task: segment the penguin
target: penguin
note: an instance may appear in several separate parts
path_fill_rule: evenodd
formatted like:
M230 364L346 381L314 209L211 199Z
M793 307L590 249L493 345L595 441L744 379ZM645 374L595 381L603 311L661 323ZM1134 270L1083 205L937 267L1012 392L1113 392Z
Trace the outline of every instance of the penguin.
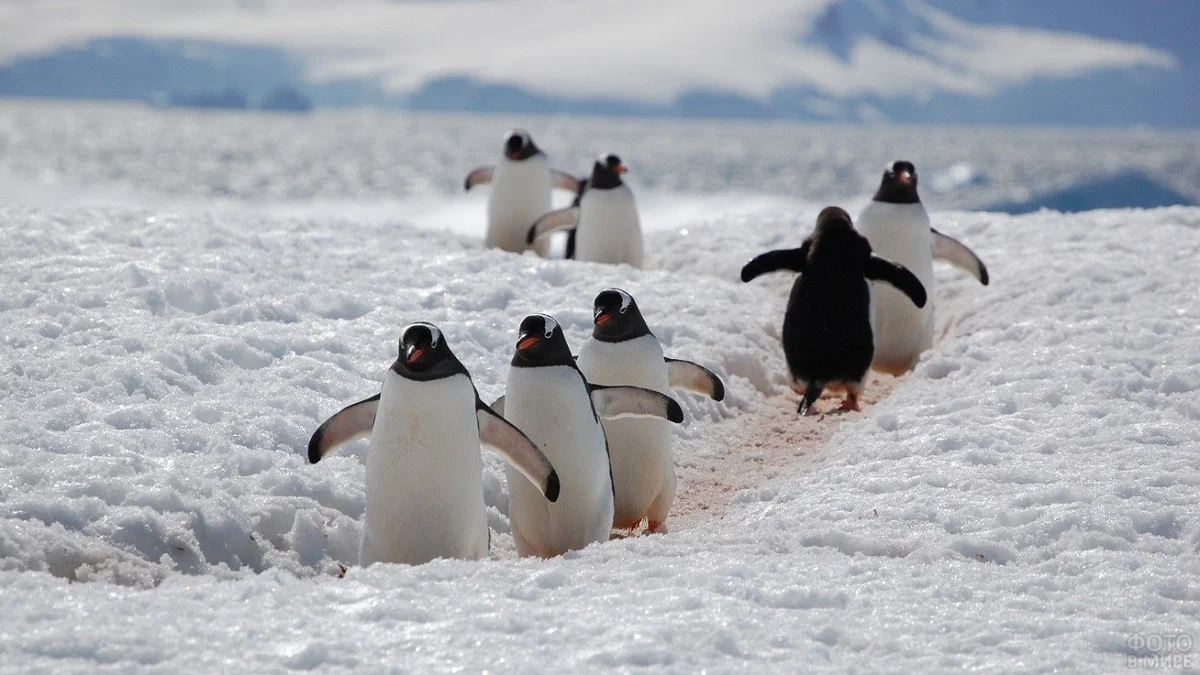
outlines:
M509 470L509 515L518 556L551 557L607 540L613 525L614 498L610 457L601 419L636 417L662 418L678 424L684 419L679 403L665 394L640 387L596 385L588 382L578 367L557 321L545 314L534 314L523 319L508 375L506 395L492 405L510 421L525 431L555 465L561 481L563 498L551 504L538 496L534 487Z
M527 242L533 244L552 232L573 229L575 234L568 246L575 260L616 264L627 264L636 268L642 268L644 247L639 218L633 194L620 176L628 171L619 157L611 152L599 156L594 164L591 175L577 193L576 203L571 206L544 214L529 227Z
M884 281L894 286L919 308L926 304L927 296L922 283L907 268L873 254L869 242L855 230L849 215L841 208L830 206L819 213L814 230L798 249L776 250L758 256L743 267L740 276L745 283L762 274L779 270L789 270L801 274L794 283L789 297L782 330L782 342L794 389L803 396L798 409L799 414L811 414L813 404L826 386L843 387L847 392L841 410L860 410L857 399L874 353L868 280Z
M914 164L901 160L886 168L879 187L872 200L859 215L856 228L869 242L877 254L907 267L922 283L931 297L924 308L916 308L891 287L879 284L871 284L876 344L873 369L895 375L902 375L915 367L921 353L932 346L934 327L934 288L933 259L944 260L970 273L985 287L989 282L988 270L980 258L964 244L935 230L917 192L918 177Z
M528 484L528 493L553 504L560 496L560 478L549 460L527 436L481 401L467 370L453 353L441 331L430 323L413 323L402 330L398 357L385 375L381 393L342 409L319 426L308 443L308 459L314 464L340 446L369 434L370 438L366 462L366 505L360 549L360 565L384 562L418 565L437 558L480 559L489 554L489 533L483 496L481 442L498 452L513 469L508 475Z
M496 164L479 167L469 173L464 182L465 191L482 184L493 184L487 207L488 224L485 239L485 246L520 253L528 248L523 236L530 222L551 209L551 196L552 186L578 193L578 181L574 176L549 168L547 156L537 147L528 132L514 128L504 137L502 154ZM544 257L549 254L549 240L534 246L535 252Z
M594 324L592 336L581 346L577 361L579 368L590 383L605 385L625 384L639 386L668 395L671 389L690 391L720 401L725 397L724 385L716 374L696 363L664 357L662 347L646 323L634 298L623 289L611 288L599 292L594 301ZM650 532L666 532L666 523L676 492L676 479L671 449L671 433L667 423L658 418L602 420L602 424L609 443L615 493L614 528L620 530L636 529L644 519Z

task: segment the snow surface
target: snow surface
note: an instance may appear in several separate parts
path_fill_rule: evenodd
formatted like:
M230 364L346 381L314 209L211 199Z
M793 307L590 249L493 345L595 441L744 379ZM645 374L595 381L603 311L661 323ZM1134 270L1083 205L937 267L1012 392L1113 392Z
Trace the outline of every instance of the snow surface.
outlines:
M5 239L1 315L0 668L45 671L367 669L538 671L659 666L672 670L928 670L1113 671L1126 666L1131 634L1196 632L1200 565L1200 462L1195 431L1200 420L1200 209L1092 212L1073 216L936 213L935 226L970 243L988 261L995 282L985 289L951 269L939 269L938 299L945 336L892 396L788 475L738 495L728 513L682 532L614 541L550 561L515 561L508 536L501 461L488 454L485 485L496 545L490 562L437 561L421 567L353 566L363 504L361 445L312 467L303 459L306 437L327 414L376 390L403 324L423 319L439 324L486 398L498 395L521 316L550 311L575 345L587 334L592 294L611 284L631 290L669 353L704 362L726 378L731 394L724 404L680 394L689 421L677 430L677 456L724 451L765 396L786 395L777 339L784 279L744 286L733 275L751 253L800 238L816 212L720 216L650 237L666 272L568 263L480 250L474 240L397 224L104 208L53 210L9 206L0 211Z
M1171 71L1179 66L1173 55L1146 45L1025 27L977 24L961 21L917 0L903 3L767 0L740 5L734 13L722 2L613 0L589 4L519 0L481 0L393 2L375 0L329 3L300 0L200 3L183 0L117 0L82 4L68 0L0 4L0 25L6 28L0 47L0 60L101 37L136 35L161 39L196 39L281 47L305 56L310 78L320 82L374 77L389 91L407 94L440 77L466 77L488 84L516 85L534 93L579 98L617 98L663 104L694 91L736 94L764 102L784 87L805 87L820 96L910 96L919 100L938 92L983 96L1039 78L1060 79L1112 70L1143 68ZM836 36L851 43L832 51L820 43L832 29L823 19L838 4L844 5Z
M740 265L765 249L797 245L827 202L858 210L885 160L914 147L934 207L1012 197L1131 164L1187 184L1198 173L1196 136L686 124L537 118L528 126L557 166L587 166L598 149L616 149L632 165L647 231L648 270L543 260L479 249L484 195L461 195L461 173L489 158L512 120L476 116L318 115L303 120L16 103L0 109L0 672L202 671L571 671L657 669L672 671L1117 672L1152 655L1136 635L1200 636L1200 440L1200 208L1019 215L934 210L934 226L980 252L993 275L988 288L946 265L937 267L938 340L916 371L876 407L762 485L735 493L727 513L694 512L668 535L617 540L550 561L516 560L508 530L503 464L485 453L485 495L494 542L490 562L437 561L421 567L354 566L363 507L363 441L311 467L304 447L314 427L340 407L377 391L404 324L436 322L488 401L501 393L519 322L528 312L550 312L575 346L588 334L594 293L613 285L630 290L669 354L711 366L727 383L724 403L679 393L687 422L673 428L681 468L740 453L781 422L763 416L791 401L778 342L787 274L740 284Z

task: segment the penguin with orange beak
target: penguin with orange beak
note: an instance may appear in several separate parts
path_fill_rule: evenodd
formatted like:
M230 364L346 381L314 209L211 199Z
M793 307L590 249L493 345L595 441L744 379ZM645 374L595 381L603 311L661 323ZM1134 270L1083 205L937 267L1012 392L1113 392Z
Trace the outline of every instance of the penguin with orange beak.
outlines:
M550 557L607 540L613 525L614 499L610 457L602 419L633 418L659 418L680 424L684 416L677 402L663 393L634 386L603 386L589 383L577 366L558 322L546 314L533 314L522 321L508 376L506 395L492 405L539 446L554 465L562 485L562 498L551 504L517 472L509 471L509 515L518 555Z
M628 169L619 157L611 152L598 157L589 176L572 206L545 214L528 229L527 242L535 244L554 231L572 230L572 237L568 244L568 257L583 261L630 265L636 268L642 268L644 247L637 207L631 190L621 177Z

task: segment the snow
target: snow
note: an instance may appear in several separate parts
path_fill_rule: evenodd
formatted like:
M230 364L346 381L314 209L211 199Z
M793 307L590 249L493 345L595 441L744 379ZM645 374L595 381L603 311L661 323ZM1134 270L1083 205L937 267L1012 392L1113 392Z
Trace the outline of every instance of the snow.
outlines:
M446 231L381 208L367 217L251 200L219 202L188 182L207 169L153 151L156 133L127 142L128 193L88 203L47 203L67 189L24 195L35 158L10 144L11 182L0 181L4 253L0 279L0 672L368 670L451 671L706 670L1114 672L1151 653L1136 636L1197 634L1200 562L1200 289L1200 209L1187 207L1022 215L934 210L934 226L979 251L993 275L988 288L950 267L937 267L938 340L916 371L866 415L845 421L826 446L796 458L775 477L733 496L729 508L663 536L631 536L548 561L517 560L509 537L502 460L485 453L485 498L494 535L491 561L438 561L419 567L355 566L363 505L363 441L311 466L304 447L314 427L342 406L376 392L403 326L418 320L437 324L487 400L500 395L520 319L532 312L552 313L576 347L589 331L594 293L613 285L630 291L669 355L704 363L726 379L728 398L722 403L680 393L687 421L674 429L678 465L748 447L768 431L762 414L790 399L778 337L787 275L741 285L737 269L756 252L799 242L821 207L785 195L739 210L735 191L714 190L691 207L687 222L650 232L648 270L544 260L479 249L478 236L459 222ZM309 179L261 151L266 190L286 194ZM222 116L184 134L179 143L235 144ZM441 196L444 208L481 218L482 204ZM113 183L67 170L64 179L101 192ZM313 173L349 170L337 153ZM956 161L998 172L976 152ZM67 135L56 152L69 156L82 141ZM679 168L691 150L656 159ZM369 193L332 194L350 206ZM861 197L829 200L855 209ZM249 180L235 162L229 180Z
M518 86L535 94L669 104L687 92L719 92L766 102L780 88L803 87L822 97L909 96L920 99L939 92L986 97L1007 86L1041 78L1060 79L1110 70L1179 68L1175 56L1149 46L1070 33L1013 26L974 24L956 19L916 0L889 5L872 1L760 0L731 11L721 2L612 0L604 4L546 3L535 0L481 0L398 2L359 0L334 4L297 0L246 3L120 0L94 5L54 0L0 5L0 24L8 29L0 46L0 59L49 51L56 47L99 37L139 35L154 39L186 39L281 47L304 56L310 78L320 82L374 78L392 92L409 93L441 77L469 77L482 83ZM821 22L839 4L848 20L842 33ZM831 51L821 45L822 38L847 42L846 48Z

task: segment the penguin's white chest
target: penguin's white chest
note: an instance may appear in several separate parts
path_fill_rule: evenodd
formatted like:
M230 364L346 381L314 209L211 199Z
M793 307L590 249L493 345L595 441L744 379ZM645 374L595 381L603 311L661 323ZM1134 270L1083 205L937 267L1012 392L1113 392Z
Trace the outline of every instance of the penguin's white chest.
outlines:
M502 156L493 169L492 183L488 203L488 225L486 240L488 246L514 252L523 252L526 248L526 237L529 227L542 215L551 210L552 200L551 195L552 183L547 157L539 154L518 162Z
M643 243L639 217L632 192L627 185L623 184L613 189L588 189L581 200L579 218L577 226L575 256L577 260L615 264L625 263L638 268L642 267L643 253Z
M620 529L635 527L644 517L663 522L674 498L675 475L671 450L671 433L668 421L657 418L627 418L602 421L608 439L612 465L615 496L614 526ZM605 342L591 338L580 349L578 365L589 381L595 384L613 386L638 386L670 395L669 377L660 344L653 335L647 335L618 343Z
M887 283L875 281L871 283L872 322L875 335L875 351L873 368L899 375L915 366L921 352L932 345L934 321L934 287L932 237L928 216L922 204L895 204L873 201L861 212L855 228L868 239L875 254L905 266L915 275L925 288L928 298L925 308L917 308L907 296Z
M475 391L468 376L460 375L428 382L414 382L389 371L386 375L367 454L366 471L366 504L359 564L382 562L420 564L436 558L480 558L488 555L488 531L483 498L482 463L475 407Z
M613 504L609 460L603 431L594 414L587 388L580 373L567 365L532 368L510 368L505 399L505 417L539 446L558 472L561 485L560 497L556 503L549 503L530 482L510 467L507 471L511 521L520 555L552 556L608 539L612 524Z

